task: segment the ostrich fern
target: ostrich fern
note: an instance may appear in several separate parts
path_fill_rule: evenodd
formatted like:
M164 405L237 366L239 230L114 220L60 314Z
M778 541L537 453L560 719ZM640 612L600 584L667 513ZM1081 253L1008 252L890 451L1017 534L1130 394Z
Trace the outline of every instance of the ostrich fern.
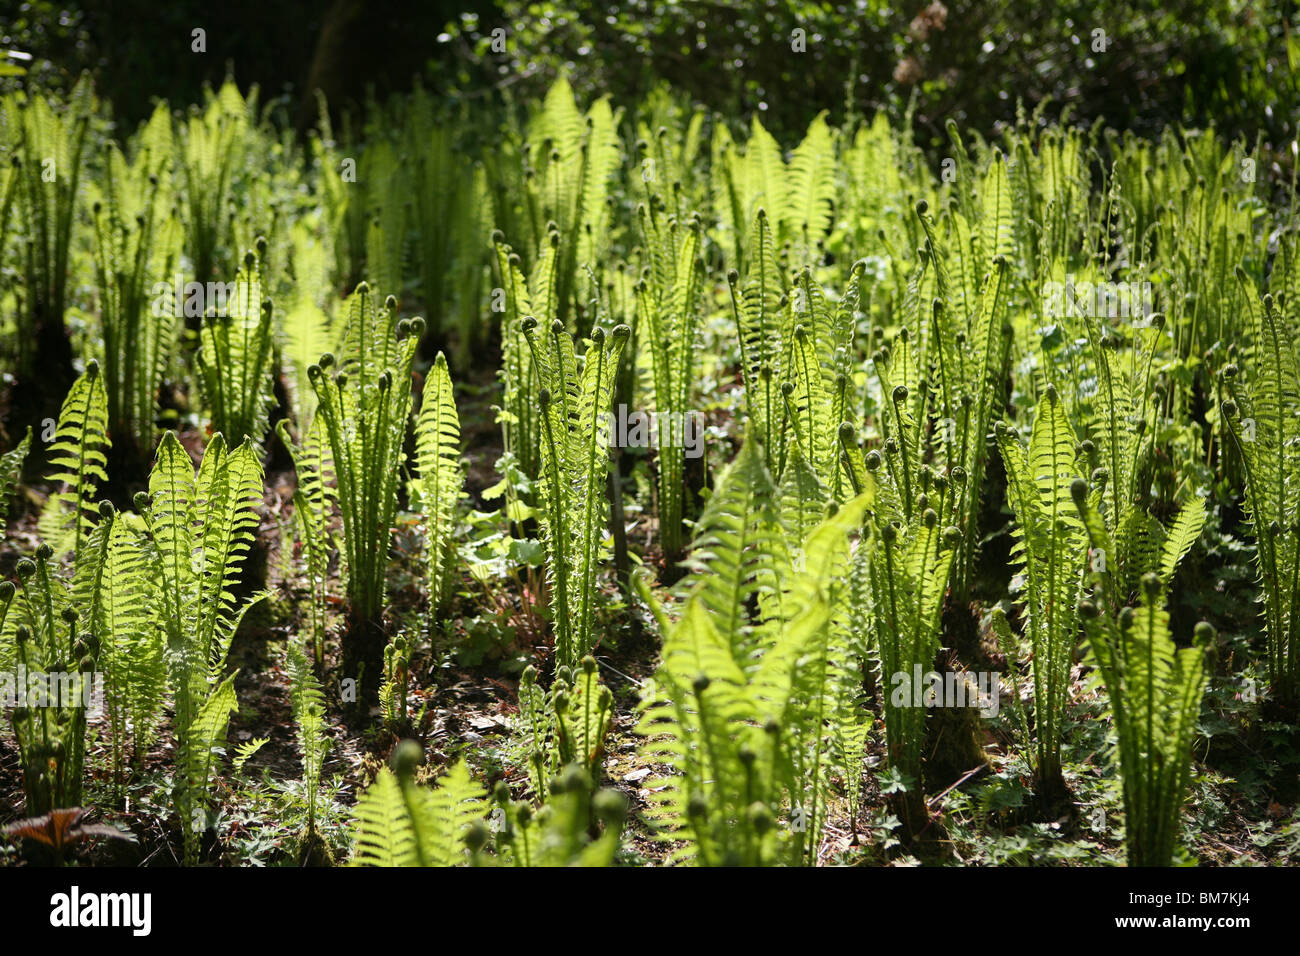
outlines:
M98 667L103 676L110 765L118 799L124 796L127 771L140 769L159 728L167 680L164 656L164 633L149 612L158 605L158 581L154 578L140 523L132 514L120 514L107 502L100 502L100 520L88 537L86 549L75 565L73 592L88 629L99 641Z
M23 465L30 451L31 445L31 430L29 426L20 442L12 449L0 455L0 527L5 524L8 516L10 501L22 473Z
M487 814L488 806L482 787L471 779L464 762L455 763L432 790L415 783L415 773L423 755L415 741L402 741L394 755L394 770L384 768L361 797L356 808L356 852L352 864L357 866L420 867L465 865L469 862L464 839L472 824Z
M103 196L94 203L95 262L103 332L102 360L110 426L126 459L143 469L147 462L137 462L138 457L152 455L159 390L173 354L176 337L174 296L170 281L179 264L182 228L174 212L168 209L172 193L167 187L173 146L170 114L161 103L141 134L134 161L128 163L116 146L109 148Z
M256 252L246 252L243 268L235 280L233 301L225 302L223 311L210 310L203 320L198 367L203 394L211 412L213 429L238 441L249 440L260 448L267 434L269 409L272 404L271 387L274 359L274 330L271 301L262 297L263 279L262 270L268 242L259 237Z
M571 668L597 644L594 630L596 581L608 506L605 493L608 467L608 413L622 348L630 333L627 326L617 326L608 337L602 328L595 328L582 367L578 368L573 341L557 318L546 332L538 332L536 320L526 316L521 327L542 382L538 395L541 421L542 478L540 483L557 664Z
M1157 573L1144 574L1137 607L1126 607L1113 619L1089 600L1078 607L1088 634L1091 651L1108 694L1118 742L1125 811L1125 845L1130 866L1171 866L1178 843L1181 811L1191 777L1191 750L1197 731L1202 695L1206 681L1205 658L1215 639L1214 629L1203 621L1196 626L1194 646L1178 649L1170 636L1165 589Z
M362 691L355 702L359 707L374 701L380 684L385 642L381 620L386 588L386 570L411 407L411 371L424 320L419 319L395 321L396 301L389 295L381 311L369 286L363 282L350 299L343 357L336 372L334 356L327 353L309 371L337 484L337 505L341 514L348 575L349 625L343 643L343 667L347 679L355 680Z
M210 439L197 472L174 432L166 432L159 447L146 492L136 496L150 542L150 572L159 587L154 611L166 635L165 659L174 703L174 724L179 762L172 797L183 827L186 863L198 862L198 836L208 825L209 784L215 767L214 749L223 743L229 717L237 707L232 675L223 677L230 644L244 615L264 594L240 599L233 591L255 534L263 477L257 453L249 440L231 452L219 432Z
M837 733L860 734L861 721L854 698L836 693L836 674L855 673L857 664L841 604L848 601L847 546L870 500L866 495L844 505L790 547L758 442L749 440L723 476L704 513L690 561L694 570L680 617L672 623L639 581L666 634L662 662L642 695L642 755L673 770L656 785L652 818L664 838L688 841L677 853L705 865L788 863L813 862L825 811L833 739ZM848 765L846 774L860 774L860 767ZM795 549L804 556L796 567Z
M59 488L48 501L40 521L41 536L61 555L70 552L79 556L94 520L93 502L97 489L108 481L107 456L110 447L107 397L98 363L91 359L85 371L73 384L63 404L54 433L54 442L49 447L50 479Z
M651 363L654 406L661 422L682 420L691 411L697 354L696 336L700 293L699 257L702 227L697 218L683 227L674 220L663 223L651 203L641 211L642 229L651 254L647 277L636 286L639 339L648 345ZM657 497L660 533L667 563L679 561L683 551L683 520L687 515L684 468L685 442L661 433L658 437Z
M440 351L426 380L420 413L415 426L416 453L419 476L411 482L412 500L423 514L430 622L434 621L448 593L454 554L452 539L457 502L462 495L464 471L460 461L460 425L445 356Z
M54 550L42 544L33 558L21 558L15 569L21 587L16 589L11 581L0 582L0 660L8 665L6 680L12 683L15 674L28 682L21 705L11 708L8 715L17 747L22 773L26 816L38 816L54 809L81 805L86 751L86 720L100 648L96 635L79 629L79 614L67 584L58 576ZM40 675L34 686L29 675Z
M27 229L21 253L25 295L17 340L17 373L24 382L31 382L38 357L54 387L64 388L72 377L72 353L65 326L70 257L76 242L77 208L91 116L95 108L89 79L81 78L63 106L39 93L16 103L21 131L17 174L18 208Z
M1079 627L1076 612L1087 554L1084 526L1070 498L1072 481L1078 478L1075 433L1056 389L1050 386L1036 410L1027 452L1014 430L1000 421L995 432L1007 475L1008 496L1016 521L1013 557L1024 562L1026 577L1025 601L1027 626L1032 648L1036 750L1035 773L1039 787L1058 794L1063 788L1060 748L1070 690L1070 673Z
M1300 378L1291 333L1273 297L1267 294L1260 303L1251 288L1246 297L1254 341L1251 381L1242 382L1239 367L1230 364L1223 373L1230 397L1222 403L1223 420L1245 467L1245 504L1258 545L1257 562L1263 588L1265 625L1268 637L1268 669L1272 685L1280 698L1291 703L1300 698L1300 530L1300 463L1297 452L1300 442L1296 413L1300 408Z

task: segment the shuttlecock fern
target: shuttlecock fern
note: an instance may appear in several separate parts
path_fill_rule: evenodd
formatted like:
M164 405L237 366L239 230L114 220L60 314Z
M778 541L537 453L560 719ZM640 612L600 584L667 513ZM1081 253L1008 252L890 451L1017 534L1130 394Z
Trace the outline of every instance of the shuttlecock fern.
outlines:
M1225 381L1232 397L1222 403L1223 419L1245 466L1246 507L1258 544L1258 565L1263 588L1270 680L1279 696L1290 701L1300 696L1300 564L1300 430L1295 413L1300 409L1300 376L1292 336L1272 296L1266 295L1261 304L1250 287L1245 297L1255 342L1251 380L1244 382L1236 365L1224 369Z
M869 502L865 496L845 505L801 540L802 561L795 561L772 503L774 491L758 442L750 441L725 473L704 514L691 561L696 569L680 619L671 623L657 610L666 632L662 663L642 694L642 754L673 769L653 789L655 803L650 816L668 838L689 841L679 854L705 865L811 862L814 858L825 810L827 768L833 729L855 719L837 716L834 674L857 666L845 626L835 624L840 603L847 600L848 541Z
M310 661L298 643L290 642L287 655L291 703L297 731L303 774L303 787L308 813L308 834L315 832L320 783L325 758L329 749L329 740L325 732L325 703L320 684L313 672Z
M233 298L210 310L203 320L198 365L203 392L211 414L213 430L229 436L231 441L251 440L260 447L266 436L271 399L274 332L271 301L262 297L262 262L267 246L265 239L259 239L256 253L246 253L243 267L234 284Z
M107 399L98 363L91 360L84 372L74 383L63 404L48 453L50 464L49 479L60 487L48 501L40 522L41 534L60 555L70 552L78 555L94 521L94 499L97 488L108 481L106 466L109 446Z
M457 502L462 495L464 471L460 461L460 425L445 355L439 353L425 383L421 409L415 428L418 475L411 483L413 502L423 515L429 608L431 621L435 618L447 595L454 553L453 536Z
M415 782L415 771L421 757L418 744L405 740L394 756L395 772L384 768L361 797L356 807L356 850L352 865L396 867L440 867L466 865L468 861L465 837L473 822L482 820L488 809L484 789L472 779L464 762L454 764L432 790Z
M591 343L579 370L572 339L557 319L548 330L540 331L530 316L522 322L533 362L539 370L542 383L538 396L541 414L542 479L542 507L550 582L557 663L571 668L595 646L594 597L608 505L605 490L608 468L608 413L621 351L630 331L626 326L618 326L608 337L600 327L592 331Z
M87 627L100 641L99 667L104 677L105 710L108 722L110 767L120 796L123 790L127 768L138 770L156 735L162 712L167 676L164 660L164 632L149 611L158 605L158 583L153 573L138 517L118 513L107 501L100 504L100 520L89 536L87 547L76 565L73 587L79 606L83 608Z
M1060 741L1069 694L1070 670L1078 634L1077 606L1087 554L1085 530L1071 499L1071 484L1077 477L1075 433L1057 391L1050 387L1037 408L1027 453L1014 431L1000 421L995 432L1007 473L1008 497L1016 518L1014 556L1024 563L1026 575L1025 605L1028 631L1033 650L1034 713L1036 736L1036 772L1040 785L1061 787Z
M196 475L192 462L173 432L164 433L150 476L149 491L136 497L151 541L151 571L158 583L158 604L154 609L166 632L166 663L175 706L174 720L181 769L175 782L174 800L185 834L186 862L197 862L198 836L207 826L209 783L214 764L212 750L223 742L227 720L237 706L232 678L222 679L229 645L246 611L264 595L238 599L233 590L257 527L256 507L262 496L262 471L258 454L249 440L231 452L219 432L210 440Z
M1080 607L1094 661L1107 691L1117 736L1124 795L1126 852L1130 866L1171 866L1179 839L1181 811L1191 776L1191 747L1196 735L1205 680L1205 659L1216 638L1213 627L1203 621L1196 626L1194 646L1178 649L1170 636L1165 587L1155 572L1144 575L1137 607L1124 607L1114 619L1102 612L1096 603L1087 600Z
M396 321L396 300L389 295L382 310L376 307L370 286L362 282L350 299L343 357L336 372L334 355L326 354L308 372L317 397L318 411L338 486L337 501L343 524L350 620L343 644L343 665L348 679L357 682L362 692L354 703L373 703L379 687L385 641L379 621L385 598L388 551L397 505L397 497L411 406L411 368L424 326L422 319Z
M23 438L16 447L0 455L0 527L6 522L12 497L22 472L23 465L31 448L31 429L28 428Z

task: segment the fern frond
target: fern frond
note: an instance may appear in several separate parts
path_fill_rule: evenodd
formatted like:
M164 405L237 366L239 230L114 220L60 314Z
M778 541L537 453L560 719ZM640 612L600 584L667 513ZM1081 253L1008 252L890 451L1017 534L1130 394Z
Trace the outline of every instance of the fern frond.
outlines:
M415 427L416 452L419 477L413 482L424 518L430 617L436 615L446 593L456 504L462 493L464 474L460 459L460 425L445 357L440 351L426 380L421 411Z
M69 552L79 554L83 542L93 523L93 501L97 487L107 480L107 453L111 444L108 433L107 399L98 365L92 361L73 385L63 403L53 441L49 448L50 481L61 485L62 489L51 496L41 521L41 535L60 553Z

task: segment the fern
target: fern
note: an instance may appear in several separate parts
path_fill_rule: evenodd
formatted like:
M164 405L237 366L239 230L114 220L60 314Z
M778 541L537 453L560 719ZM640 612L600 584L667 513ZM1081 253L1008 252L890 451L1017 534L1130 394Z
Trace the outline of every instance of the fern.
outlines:
M323 666L330 593L329 564L337 548L331 523L337 498L334 486L334 468L324 430L323 420L315 417L306 433L303 448L294 443L285 420L277 421L276 432L293 459L298 485L293 497L294 524L304 557L305 571L310 594L311 644L316 665Z
M600 682L595 657L584 656L576 675L562 667L548 693L538 686L535 667L526 668L519 685L520 716L529 757L529 769L534 791L541 800L547 797L549 781L565 767L577 767L592 781L599 780L604 756L605 739L611 725L613 700L611 691Z
M23 464L31 448L31 430L29 426L22 441L14 448L0 455L0 525L4 525L7 520L9 505L22 472Z
M186 863L197 863L199 833L206 818L213 749L223 743L226 721L236 705L232 680L221 680L230 643L246 611L265 595L259 594L241 600L232 592L257 527L256 505L261 499L262 469L253 445L247 440L231 453L219 432L209 443L196 475L192 462L173 432L166 432L150 475L149 492L136 497L151 543L150 568L158 585L157 615L162 621L167 643L165 657L175 704L174 720L181 771L175 780L173 800L184 829Z
M814 858L825 805L827 739L833 707L831 674L850 662L846 630L833 629L839 640L822 638L838 602L847 598L846 574L848 536L860 520L868 501L863 497L845 506L801 541L807 558L796 570L775 512L763 506L771 497L771 478L763 467L759 447L751 440L725 474L706 511L692 559L698 570L680 618L666 629L662 663L642 693L642 753L649 761L667 764L674 772L652 786L655 803L652 816L665 838L690 840L678 854L706 865L807 862ZM781 812L788 812L789 827L777 825Z
M82 375L76 380L64 401L49 451L50 470L49 480L60 485L62 489L51 496L41 520L41 534L61 555L68 552L79 555L93 522L93 501L97 488L108 480L106 469L109 446L107 400L98 364L92 360Z
M1080 607L1093 657L1110 698L1110 706L1118 737L1126 819L1125 844L1130 866L1171 866L1178 840L1180 812L1191 777L1191 747L1196 734L1205 679L1205 657L1214 640L1214 628L1203 622L1196 626L1195 646L1177 649L1169 633L1165 590L1157 573L1144 575L1138 607L1125 607L1115 619L1101 612L1096 604L1086 600Z
M23 699L8 711L22 772L26 816L38 816L56 809L81 805L86 749L86 724L100 648L96 634L78 631L79 614L66 584L57 576L53 549L44 544L36 550L35 559L21 558L15 568L20 585L16 590L9 581L0 596L0 657L11 669L4 674L12 694L15 679L26 679Z
M468 862L464 837L472 823L486 815L487 807L482 788L472 780L463 761L453 765L432 791L415 783L415 770L421 755L417 744L408 740L400 745L394 757L396 773L384 768L359 800L356 809L356 853L352 865L397 867L464 865Z
M309 372L338 485L337 500L344 531L351 622L343 645L345 673L361 687L357 705L373 703L379 687L384 641L379 619L385 596L385 569L397 503L398 484L411 403L410 380L415 351L424 326L421 319L395 321L396 301L388 296L383 311L377 310L368 284L360 284L349 304L343 359L337 372L330 372L335 360L328 352Z
M250 252L245 255L244 266L234 284L234 296L222 312L209 312L204 318L198 364L203 393L211 411L213 429L236 441L251 440L260 448L268 427L268 414L272 402L270 387L273 359L274 331L271 300L262 298L262 264L267 248L266 240L259 237L256 254Z
M420 414L415 427L417 464L420 476L412 481L412 500L417 502L424 518L430 621L434 620L447 594L454 551L452 541L457 501L461 497L464 472L460 462L460 425L445 356L439 353L426 381Z
M593 601L605 520L608 429L607 417L621 350L630 333L626 326L618 326L608 338L602 329L595 328L580 372L577 365L573 341L557 319L543 337L538 335L534 318L526 317L522 328L543 383L538 393L542 430L543 512L558 665L571 668L595 646Z
M619 848L621 829L627 814L627 799L612 789L592 793L590 776L577 765L563 769L547 786L548 800L538 813L529 803L509 801L508 789L499 784L496 796L498 807L494 810L496 858L472 850L475 865L494 863L525 867L557 867L561 866L602 867L611 865ZM488 833L480 832L476 839L483 840ZM592 837L599 820L599 835Z
M77 82L64 107L39 93L23 100L20 114L21 138L17 187L21 217L29 228L21 257L26 295L17 338L18 359L16 369L20 381L34 383L38 357L60 390L71 378L71 349L65 325L71 252L75 248L79 190L83 172L83 160L94 102L89 78Z
M252 94L245 100L233 82L227 81L215 95L209 93L206 109L194 109L180 130L178 155L183 175L188 209L186 247L199 282L206 283L222 272L227 264L221 261L222 250L226 248L230 227L227 205L249 141L250 117L256 113L256 97Z
M784 283L776 264L771 230L765 210L759 209L754 221L747 273L743 285L735 268L728 274L733 312L739 335L748 420L752 423L750 431L762 447L767 468L771 472L779 465L779 440L783 407L779 396L781 343L777 316L784 303Z
M684 433L693 404L700 283L698 261L702 228L698 219L683 227L674 220L664 223L655 214L653 200L640 218L652 261L647 278L636 286L640 340L648 344L652 375L654 408L659 417L657 494L661 535L666 559L671 564L680 559L683 549L683 518L687 516L684 482L685 435L673 436L664 425L680 421Z
M907 825L915 831L925 817L921 799L922 775L922 747L925 736L924 698L915 680L933 667L939 651L939 617L958 533L953 529L940 530L936 511L928 507L915 521L896 524L882 522L872 530L869 545L859 547L854 579L855 626L878 655L882 685L882 708L890 763L909 784L898 803Z
M100 504L101 519L91 533L85 553L77 563L73 583L75 598L84 611L87 626L100 642L99 667L104 676L110 752L110 765L119 800L123 796L126 770L140 770L160 724L166 680L163 633L149 612L157 603L157 582L151 575L149 559L138 522L129 515L119 515L107 501Z
M159 391L173 355L176 338L176 291L170 286L179 265L182 229L174 210L168 211L171 194L168 184L173 146L170 112L160 103L140 136L133 160L129 165L115 145L110 148L102 197L94 202L95 263L103 333L102 361L110 424L122 450L129 452L131 459L153 452Z
M287 655L291 702L296 725L303 772L303 787L306 799L308 814L307 832L312 835L315 831L320 784L324 761L329 749L329 740L325 733L325 704L321 687L302 648L292 641L288 646Z
M1028 453L1005 423L999 423L996 435L1008 477L1008 497L1016 517L1014 556L1023 562L1026 570L1025 611L1031 645L1036 739L1036 776L1041 787L1063 787L1060 762L1060 741L1069 694L1070 672L1078 629L1076 613L1086 555L1084 527L1071 500L1071 484L1077 477L1074 432L1056 390L1050 387L1036 411Z
M1258 541L1257 560L1264 591L1264 612L1268 642L1268 666L1271 682L1280 697L1289 701L1300 695L1300 579L1300 539L1295 530L1300 524L1300 485L1297 481L1297 445L1300 434L1295 415L1300 406L1300 376L1290 336L1271 294L1264 297L1261 309L1250 287L1245 294L1255 334L1254 382L1239 384L1239 369L1231 364L1223 370L1231 397L1222 403L1223 418L1245 469L1246 508Z

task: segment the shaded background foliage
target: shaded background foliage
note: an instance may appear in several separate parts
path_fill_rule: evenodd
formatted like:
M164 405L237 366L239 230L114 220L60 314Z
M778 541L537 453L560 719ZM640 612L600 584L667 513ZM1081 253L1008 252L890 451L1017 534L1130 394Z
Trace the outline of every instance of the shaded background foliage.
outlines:
M920 144L937 144L947 119L987 132L1014 117L1018 105L1068 111L1080 123L1103 118L1108 124L1146 134L1167 124L1216 125L1228 136L1242 134L1278 149L1296 136L1300 42L1292 33L1295 2L1249 3L1238 0L1156 0L1044 3L967 0L819 2L707 2L531 3L518 0L397 0L370 5L361 0L250 2L115 0L77 4L34 0L0 13L0 47L33 54L29 74L49 85L66 85L83 69L90 70L120 119L132 124L146 117L155 97L190 103L231 71L241 84L258 83L267 98L282 97L287 116L302 129L315 119L315 88L339 111L408 88L417 77L434 92L491 106L540 95L560 72L568 73L581 96L610 92L618 102L632 103L663 79L708 108L738 121L757 109L775 134L793 136L822 108L838 121L851 111L910 110ZM206 30L207 53L191 53L191 30ZM1105 31L1106 53L1093 52L1094 30ZM804 31L805 53L791 50L796 29Z

